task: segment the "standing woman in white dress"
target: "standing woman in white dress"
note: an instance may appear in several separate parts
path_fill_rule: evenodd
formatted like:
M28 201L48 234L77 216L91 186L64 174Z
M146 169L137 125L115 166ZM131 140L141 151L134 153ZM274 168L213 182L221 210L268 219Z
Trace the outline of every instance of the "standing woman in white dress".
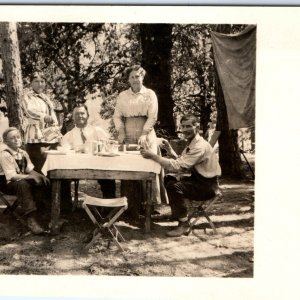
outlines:
M157 140L155 132L153 128L157 120L158 108L158 104L157 97L154 91L145 87L143 84L143 80L146 73L144 69L139 65L135 65L125 70L130 86L130 88L120 93L117 100L113 119L115 127L118 132L118 139L120 143L133 144L139 144L143 147L157 153L158 150L157 145ZM129 211L131 211L131 216L136 217L137 209L139 203L131 203L129 198ZM155 203L160 202L159 191L159 184L157 184L155 191L156 199ZM130 181L126 181L126 185L131 185Z
M27 93L24 94L22 105L24 113L24 121L23 125L25 133L24 139L25 141L25 148L37 172L40 172L46 159L46 154L44 150L55 149L57 146L61 136L59 130L57 118L51 101L48 96L44 93L46 86L46 80L44 74L40 72L34 72L31 76L30 80L31 84L31 90Z
M126 74L128 78L131 87L128 89L120 93L117 101L113 118L114 123L119 135L119 142L122 143L139 144L155 152L157 151L156 135L153 127L157 121L158 107L158 103L156 95L154 91L145 87L143 84L143 80L146 73L142 67L138 65L134 65L126 70Z

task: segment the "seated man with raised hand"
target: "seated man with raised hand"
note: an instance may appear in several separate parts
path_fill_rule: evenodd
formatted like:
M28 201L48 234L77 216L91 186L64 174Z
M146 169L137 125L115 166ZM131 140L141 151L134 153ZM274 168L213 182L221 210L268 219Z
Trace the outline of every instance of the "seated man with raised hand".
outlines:
M165 176L165 184L168 195L172 213L172 216L179 220L178 227L171 231L167 232L167 236L174 237L180 236L188 233L190 229L188 221L188 216L187 209L184 204L184 198L202 201L207 200L215 196L215 190L217 186L217 176L221 176L221 169L216 154L209 143L198 134L199 123L198 118L193 115L184 115L180 121L182 133L185 137L187 141L187 145L179 157L166 139L162 139L161 147L166 150L170 158L161 157L147 150L142 149L141 152L144 158L148 158L154 160L168 171L173 172L191 172L191 176L185 176L178 180L172 176Z
M89 114L88 109L86 105L83 104L75 107L73 111L73 118L75 125L73 129L68 132L62 137L61 144L63 147L67 145L71 147L71 149L75 149L78 147L83 147L86 142L91 142L95 141L108 140L109 136L102 128L93 126L88 123ZM116 185L114 180L99 179L98 182L101 186L102 193L104 198L114 198L116 191Z
M3 141L6 145L6 148L1 151L0 156L0 180L1 190L7 194L16 195L23 211L23 214L26 219L27 227L35 234L40 234L44 232L44 230L37 222L35 218L36 204L35 200L41 200L36 198L38 190L43 186L49 185L49 179L43 175L34 171L34 166L31 161L27 152L21 149L22 141L20 133L18 129L14 127L10 127L3 132Z

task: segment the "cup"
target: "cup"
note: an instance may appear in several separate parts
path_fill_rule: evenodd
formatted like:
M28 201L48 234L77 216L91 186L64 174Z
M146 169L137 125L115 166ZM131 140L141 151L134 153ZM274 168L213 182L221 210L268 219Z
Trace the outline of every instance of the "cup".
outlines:
M119 147L118 143L116 143L112 145L112 149L111 152L114 153L118 153L119 149Z
M76 153L84 153L84 150L83 145L74 145L75 154Z
M118 148L119 146L117 141L113 140L108 140L105 146L105 148L106 152L115 153L119 152L118 151Z
M92 140L92 154L95 155L98 153L98 141L94 140L93 142Z
M100 152L106 151L105 150L105 141L103 140L99 140L97 145L98 147L97 151Z
M94 154L96 153L97 143L96 141L87 141L84 145L84 153L89 154Z

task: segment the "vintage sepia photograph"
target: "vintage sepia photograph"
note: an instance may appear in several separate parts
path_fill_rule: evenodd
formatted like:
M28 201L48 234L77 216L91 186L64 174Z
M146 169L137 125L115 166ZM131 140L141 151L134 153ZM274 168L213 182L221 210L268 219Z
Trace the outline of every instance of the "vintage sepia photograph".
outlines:
M6 274L83 274L138 276L186 276L253 277L254 251L253 239L254 221L255 103L255 69L256 25L208 24L28 23L1 22L1 111L2 150L1 155L1 194L3 215L1 221L1 273Z
M59 274L143 276L184 276L253 277L254 249L253 241L254 221L255 103L255 73L256 25L211 24L53 23L27 23L1 22L1 105L1 131L2 135L1 170L1 195L3 215L1 219L1 269L1 274Z
M275 26L271 28L261 21L263 16L273 20L266 10L237 9L231 18L229 7L208 8L176 7L78 7L19 6L11 17L0 14L0 272L1 278L34 278L34 283L56 277L70 280L74 285L73 293L81 284L115 282L129 290L133 279L140 293L145 285L159 293L160 281L172 286L170 299L181 297L180 286L192 285L189 299L197 298L194 284L210 280L210 292L206 292L207 299L214 299L214 282L227 278L226 294L235 282L255 283L264 262L273 265L267 249L275 240L268 234L273 222L272 203L277 203L282 195L269 188L267 171L273 173L271 142L276 125L268 120L268 113L277 113L277 97L281 97L272 67L274 60L273 35L268 33L277 30L278 38L289 38ZM59 292L51 291L57 296L63 295L63 281L58 281ZM262 101L271 93L274 105ZM107 299L124 299L118 293ZM255 299L252 290L245 299ZM288 59L297 56L293 48ZM290 45L285 40L278 48ZM295 38L295 50L300 45Z

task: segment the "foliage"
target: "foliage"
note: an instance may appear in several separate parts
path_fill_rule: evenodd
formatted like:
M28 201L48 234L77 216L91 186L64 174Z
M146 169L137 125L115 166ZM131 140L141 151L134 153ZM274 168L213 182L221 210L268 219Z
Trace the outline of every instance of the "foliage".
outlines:
M19 36L23 77L29 84L29 77L33 70L39 69L45 72L47 75L49 87L49 91L60 105L57 106L62 108L65 113L66 122L70 115L69 113L78 102L85 102L87 96L92 95L92 98L106 96L118 89L118 83L117 79L121 77L123 69L125 68L136 54L137 48L134 44L128 37L131 31L126 24L112 24L108 23L104 24L78 23L19 23Z
M123 50L126 54L126 58L122 66L120 67L118 75L113 78L110 85L107 88L102 94L102 101L100 113L101 117L106 120L111 118L110 125L109 130L113 137L117 137L117 133L115 129L114 124L112 120L112 115L113 115L117 97L120 92L129 88L128 79L124 75L125 69L131 65L137 64L141 64L141 48L139 40L139 26L134 24L127 25L123 24L122 31L119 31L119 36L116 36L117 41L123 45L124 50Z
M173 96L175 104L174 111L175 115L180 115L184 113L192 113L200 117L202 128L206 131L211 114L215 109L215 94L214 90L215 86L212 46L210 35L211 25L189 24L177 24L174 28L173 57L172 66L173 64Z
M140 24L92 23L18 23L18 29L22 70L25 86L28 87L30 74L37 69L44 71L48 80L48 91L55 100L57 111L64 111L64 122L68 121L71 116L70 112L77 102L85 102L87 97L103 99L100 112L101 118L110 119L113 113L116 99L119 92L128 88L127 78L123 76L124 69L132 64L141 63L142 57ZM213 55L210 34L211 30L220 30L227 33L236 33L245 27L238 25L231 25L217 26L201 24L174 24L172 34L172 48L170 64L172 68L171 81L171 90L174 103L174 116L186 113L193 113L201 117L202 130L205 131L216 112L215 100L215 85ZM0 76L0 97L6 97L3 93L3 78ZM114 132L113 125L110 130ZM167 135L163 131L162 136Z
M173 71L172 76L173 88L172 88L174 103L175 101L174 111L175 115L181 115L185 113L192 113L200 117L201 126L204 133L208 130L209 122L216 123L216 106L215 83L215 72L211 37L210 32L218 30L218 26L214 25L196 24L175 24L173 32L173 50L172 61ZM228 24L220 28L228 33L237 33L244 29L246 25L232 25Z

